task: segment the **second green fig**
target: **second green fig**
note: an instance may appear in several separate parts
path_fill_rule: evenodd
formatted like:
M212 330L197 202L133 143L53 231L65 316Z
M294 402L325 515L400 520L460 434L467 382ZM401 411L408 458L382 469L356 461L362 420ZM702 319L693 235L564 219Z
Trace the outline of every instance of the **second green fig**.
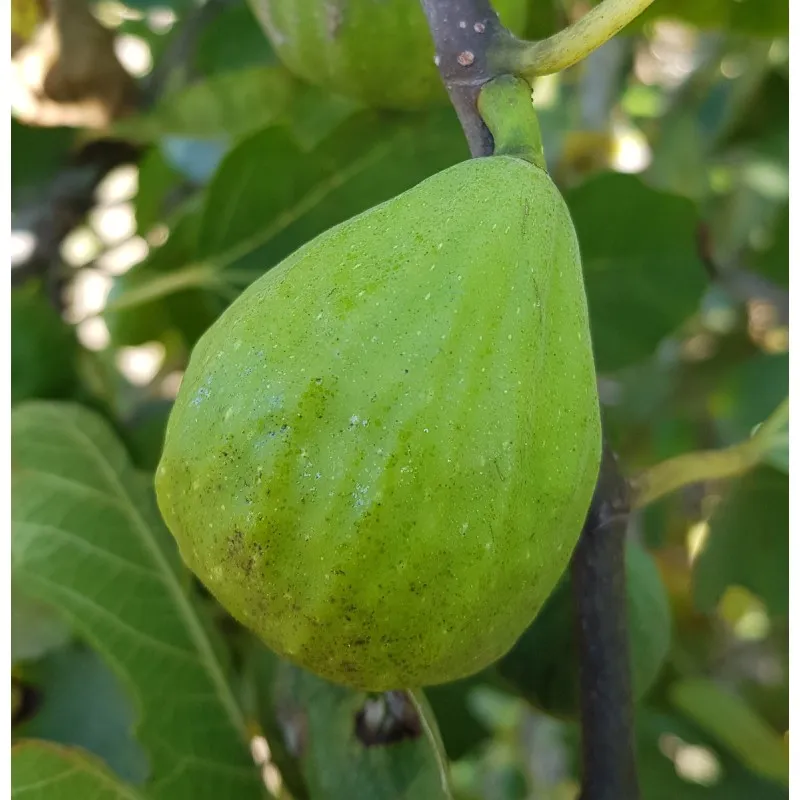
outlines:
M403 110L413 110L447 102L447 96L434 61L434 48L427 21L419 0L249 0L250 6L281 59L294 73L310 82L373 107ZM521 34L527 18L528 0L496 0L493 4L502 22L514 33Z

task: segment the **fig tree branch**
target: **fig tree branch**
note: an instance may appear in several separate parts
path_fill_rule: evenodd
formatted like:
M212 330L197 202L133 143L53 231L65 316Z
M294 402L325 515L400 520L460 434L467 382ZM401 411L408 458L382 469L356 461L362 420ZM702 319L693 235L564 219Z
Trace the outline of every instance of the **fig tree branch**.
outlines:
M636 800L639 796L634 749L632 688L627 621L627 590L625 564L625 541L630 508L628 486L609 447L605 444L598 482L582 533L571 562L574 614L578 660L581 719L581 800Z
M492 152L492 137L477 111L477 99L481 86L499 73L490 71L488 52L491 43L500 35L511 36L502 26L488 0L420 0L433 37L438 69L460 121L473 157L489 156Z
M555 73L574 65L613 37L650 5L654 0L605 0L568 27L546 39L534 42L522 41L508 34L490 53L490 62L498 69L520 75L530 80L537 76Z

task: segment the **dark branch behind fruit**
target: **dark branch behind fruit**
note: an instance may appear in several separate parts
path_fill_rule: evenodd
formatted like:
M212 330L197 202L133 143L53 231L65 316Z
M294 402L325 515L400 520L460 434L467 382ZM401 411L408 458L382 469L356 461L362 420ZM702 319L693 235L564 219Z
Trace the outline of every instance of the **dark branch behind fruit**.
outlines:
M629 512L628 487L617 466L616 460L607 443L594 498L571 564L579 663L582 734L582 800L636 800L639 796L633 741L633 708L626 601L625 537ZM477 97L482 85L497 76L490 68L488 53L493 37L505 32L487 0L421 0L433 36L439 70L462 126L473 157L489 156L493 150L493 140L478 112Z

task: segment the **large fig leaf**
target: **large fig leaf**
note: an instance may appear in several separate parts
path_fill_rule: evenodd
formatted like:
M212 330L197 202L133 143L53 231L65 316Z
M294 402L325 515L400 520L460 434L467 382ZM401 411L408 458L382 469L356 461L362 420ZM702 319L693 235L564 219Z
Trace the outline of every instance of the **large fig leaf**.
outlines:
M12 415L12 575L27 594L58 608L75 630L93 645L122 680L139 713L138 736L150 759L149 795L155 798L261 797L263 790L248 751L244 717L228 682L223 653L188 590L190 584L172 540L159 518L151 493L106 422L94 413L73 404L30 403L19 406Z
M346 800L363 797L372 800L444 800L451 797L447 759L433 714L421 692L411 691L372 695L332 684L280 659L263 647L253 653L253 671L259 715L273 746L276 741L284 759L293 762L288 768L296 770L292 792L312 800Z
M368 112L346 122L318 148L305 156L284 131L275 128L266 130L241 143L226 159L210 187L198 247L200 257L213 260L221 267L252 267L255 277L324 230L413 186L420 180L458 161L467 154L455 116L447 110L421 118L397 116L394 120ZM270 175L268 187L262 176Z
M708 541L694 563L694 597L699 610L712 611L728 586L737 585L745 587L761 597L772 615L781 616L788 614L789 600L789 478L784 472L763 465L732 484L727 495L712 516Z
M80 747L101 758L118 776L132 784L140 785L145 782L149 768L148 759L133 735L136 713L128 696L118 678L95 652L81 643L75 643L49 654L37 662L24 665L23 681L34 693L36 699L30 718L14 728L15 738L44 740L68 746Z
M29 597L12 583L11 592L11 664L21 661L38 659L47 653L64 645L71 638L71 632L69 627L53 608Z
M596 360L599 372L608 372L645 359L697 309L707 280L696 248L696 232L699 219L696 206L686 198L650 189L636 176L606 172L593 178L565 195L580 243Z
M196 287L199 273L210 287L226 281L240 288L263 273L317 234L407 189L432 174L464 158L468 154L454 112L443 110L424 115L387 117L366 112L344 122L316 148L307 152L286 128L270 127L245 139L227 155L209 187L194 248L183 248L182 257L169 259L174 277L167 282L144 262L124 276L128 290L113 291L109 314L185 291L187 284Z
M194 64L203 74L207 75L233 71L259 64L275 63L278 59L273 52L268 40L263 34L252 12L246 3L238 2L221 8L214 18L212 24L207 25L201 34L194 55Z
M239 70L222 73L167 94L153 111L147 114L128 118L117 123L115 131L126 138L144 142L157 140L160 136L173 135L190 136L194 138L237 137L274 123L285 115L291 102L295 81L287 71L278 66L257 66Z
M143 800L142 796L133 788L124 784L99 760L76 748L68 748L53 744L30 740L13 747L11 753L11 796L15 798L25 796L26 800L84 800L88 798L95 800Z

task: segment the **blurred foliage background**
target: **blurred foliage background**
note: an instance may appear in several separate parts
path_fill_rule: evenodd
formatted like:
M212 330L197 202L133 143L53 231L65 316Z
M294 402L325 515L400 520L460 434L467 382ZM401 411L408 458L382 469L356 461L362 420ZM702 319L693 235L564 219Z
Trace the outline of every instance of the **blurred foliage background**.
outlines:
M374 110L304 83L281 65L256 21L260 0L97 0L12 0L12 400L14 412L12 682L15 785L43 798L57 781L62 797L240 797L347 798L447 797L441 777L447 759L452 795L461 800L576 799L579 783L569 591L565 582L514 650L493 669L468 680L419 693L373 698L331 686L284 663L251 641L182 571L152 503L150 486L169 410L193 343L244 287L311 237L469 155L454 113L447 105L413 113ZM680 454L730 446L746 439L788 396L788 0L657 0L639 20L581 64L533 86L549 167L568 203L580 238L607 433L628 475ZM788 431L786 427L759 465L732 480L699 482L635 512L631 521L628 574L640 781L645 799L770 800L788 796ZM586 11L586 0L527 0L526 38L543 38ZM355 720L390 733L367 744Z

